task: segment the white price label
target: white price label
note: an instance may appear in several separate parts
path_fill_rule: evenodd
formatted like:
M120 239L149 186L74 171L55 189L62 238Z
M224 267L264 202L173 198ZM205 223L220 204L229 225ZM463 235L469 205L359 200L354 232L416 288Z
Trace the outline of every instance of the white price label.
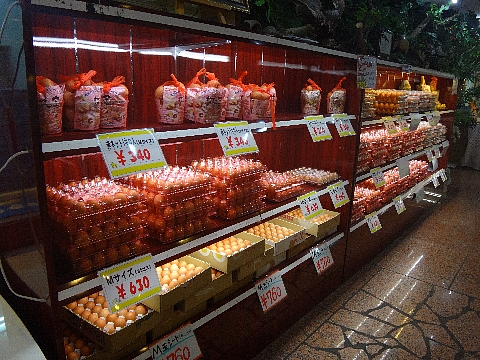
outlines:
M367 88L376 89L376 81L377 75L376 77L377 67L377 60L375 57L364 55L358 55L357 62L357 88L363 89Z
M434 155L437 159L441 157L442 156L440 150L439 146L437 145L436 144L433 148Z
M438 166L438 159L434 156L432 151L430 151L431 155L427 150L427 156L429 160L428 169L428 170L432 172L437 170Z
M398 168L400 178L402 178L410 175L410 169L409 165L410 163L409 159L405 157L406 158L401 158L395 161Z
M266 312L283 300L287 295L286 291L280 272L276 271L276 272L256 283L256 289L263 311Z
M394 200L394 204L397 212L397 214L399 214L403 213L406 209L405 204L404 206L403 198L402 200L401 196L398 196L393 199Z
M330 249L328 245L322 245L324 246L316 247L310 249L310 253L312 257L313 262L318 274L322 274L326 269L333 265L334 262L331 253Z
M441 112L436 111L434 112L429 112L425 113L428 123L432 126L436 126L439 122L441 118L440 113Z
M442 146L443 148L441 154L441 156L444 156L446 153L448 149L449 145L449 141L447 139L443 144L442 142Z
M194 360L200 358L202 355L196 338L194 332L190 323L187 324L161 339L152 345L150 347L150 353L153 360Z
M321 204L317 194L314 190L313 192L308 193L297 198L297 202L298 202L304 216L306 220L312 219L322 214L324 211Z
M256 143L247 121L239 121L237 122L223 122L214 124L219 140L225 156L234 156L238 155L258 152L258 147Z
M409 130L412 131L416 130L418 127L421 121L422 115L417 113L412 113L411 115L410 113L411 120Z
M447 177L446 174L445 169L441 169L440 172L440 176L443 182L447 181Z
M335 208L336 209L348 203L349 201L348 195L346 192L343 182L340 181L327 187L327 191L328 190L334 206Z
M426 152L425 153L427 157L428 161L432 162L435 157L433 153L433 149L428 149L424 151Z
M340 137L352 136L355 135L355 132L348 116L349 115L343 114L337 114L332 116L335 122L335 125L338 133Z
M438 178L438 173L434 173L436 174L432 174L431 178L432 180L432 182L435 188L436 188L441 185L440 184Z
M399 115L401 116L397 116L397 120L396 120L398 125L403 132L409 131L409 126L407 122L407 117L403 116Z
M133 130L129 130L96 135L104 160L110 174L111 178L123 177L132 174L158 169L167 166L165 158L158 142L155 138L153 129L137 129Z
M156 294L161 291L161 287L152 258L151 254L147 254L136 258L99 271L98 272L103 290L111 312L116 312L131 305L135 304Z
M306 124L308 128L313 141L316 142L328 140L332 140L332 136L327 125L326 121L322 115L316 116L309 116L305 117Z
M366 218L367 223L371 233L374 233L378 231L382 228L380 221L376 212L374 212L365 216Z
M395 134L398 132L396 126L396 125L393 119L389 120L384 121L384 125L386 129L388 134Z
M385 185L386 183L382 169L379 167L378 167L371 170L370 171L372 178L377 189Z

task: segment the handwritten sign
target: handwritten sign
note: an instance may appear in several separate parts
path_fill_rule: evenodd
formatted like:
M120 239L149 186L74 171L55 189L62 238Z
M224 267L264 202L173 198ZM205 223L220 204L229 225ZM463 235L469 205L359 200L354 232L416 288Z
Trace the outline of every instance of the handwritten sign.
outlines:
M349 115L343 114L336 114L332 116L335 122L335 125L338 133L340 137L352 136L355 135L355 132L348 116Z
M258 147L251 131L248 126L248 121L239 121L237 122L223 122L214 124L217 134L225 156L234 156L238 155L258 152Z
M313 141L316 142L328 140L332 140L332 136L328 128L326 121L322 115L316 116L309 116L305 117L306 124L308 128Z
M357 88L364 89L368 88L372 89L376 89L377 67L377 60L375 57L363 55L359 55L357 58Z
M367 223L371 233L374 233L378 231L382 228L380 221L376 212L374 212L365 216L366 218Z
M256 289L263 311L266 312L283 300L287 295L286 291L280 272L276 271L266 278L256 283Z
M346 192L343 182L340 181L327 187L327 189L329 193L335 208L336 209L348 203L349 201L348 195Z
M378 167L371 170L370 171L372 178L377 189L385 185L386 183L382 169L379 167Z
M200 358L202 355L196 338L190 323L187 324L161 339L152 345L150 347L150 353L153 360L194 360Z
M153 129L137 129L96 135L105 163L110 174L111 178L123 177L132 174L161 168L167 166L165 158L158 142L155 138Z
M408 117L400 115L399 114L396 118L397 123L403 133L404 132L409 131L409 126L407 121Z
M403 198L402 200L401 196L398 196L393 199L394 203L397 213L398 214L399 214L403 213L406 209L405 204L404 206Z
M385 118L384 123L385 128L388 134L394 134L398 133L394 119L391 117L387 117L389 118Z
M313 192L308 193L297 198L297 202L298 202L304 216L306 220L312 219L318 216L324 212L321 204L317 194L314 190Z
M315 267L319 275L322 273L334 263L329 246L326 244L321 246L310 249L310 253Z
M147 254L136 258L130 261L121 263L116 265L99 271L98 275L100 278L101 284L111 312L116 312L131 305L135 304L156 294L161 291L161 287L151 255Z

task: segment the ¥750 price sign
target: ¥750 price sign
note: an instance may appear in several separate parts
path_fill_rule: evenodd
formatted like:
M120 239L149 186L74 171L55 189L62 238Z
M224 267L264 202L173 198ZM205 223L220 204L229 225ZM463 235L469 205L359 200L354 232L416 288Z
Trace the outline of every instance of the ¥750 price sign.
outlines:
M263 311L266 312L276 305L281 301L287 296L286 290L280 273L277 271L266 278L256 283L256 289Z
M233 156L251 153L258 152L258 147L251 131L248 126L248 122L244 121L239 121L237 122L227 122L214 124L217 134L225 156Z
M116 265L98 272L104 293L108 303L111 312L116 312L122 309L139 302L160 292L161 287L152 258L151 253L147 255L135 258L133 260Z
M310 250L311 256L318 274L320 275L322 273L328 268L333 265L333 258L331 254L330 249L328 245L324 245L319 247L315 247Z
M109 172L112 178L123 177L132 174L161 168L167 165L161 148L154 136L153 129L136 129L131 130L101 134L97 134L97 140Z
M174 332L161 339L150 347L150 353L153 360L194 360L200 358L202 355L190 322Z
M311 136L313 141L315 142L327 140L331 140L332 136L330 132L327 124L322 115L315 116L310 116L304 117Z
M298 202L304 216L306 220L312 219L318 216L324 212L318 196L315 191L311 191L313 192L308 193L297 198L297 202Z

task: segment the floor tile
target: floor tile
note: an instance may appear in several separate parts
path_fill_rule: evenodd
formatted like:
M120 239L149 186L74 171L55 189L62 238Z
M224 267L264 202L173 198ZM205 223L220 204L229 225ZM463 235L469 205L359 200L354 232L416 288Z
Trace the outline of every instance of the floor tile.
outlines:
M286 359L291 360L310 360L314 359L331 360L339 360L336 354L325 351L320 349L316 349L311 347L307 345L302 345Z
M472 311L468 311L463 314L448 321L447 324L448 329L452 332L453 336L458 340L464 350L468 352L480 352L480 333L477 331L472 331L472 329L478 329L480 322L480 318L477 312Z
M354 312L346 310L340 309L331 317L329 321L336 324L344 327L349 330L352 330L361 334L375 338L376 337L383 337L389 333L394 327L370 317Z
M419 357L419 358L423 358L427 353L427 347L420 328L412 324L407 324L407 325L400 327L396 332L392 334L394 338L412 353Z

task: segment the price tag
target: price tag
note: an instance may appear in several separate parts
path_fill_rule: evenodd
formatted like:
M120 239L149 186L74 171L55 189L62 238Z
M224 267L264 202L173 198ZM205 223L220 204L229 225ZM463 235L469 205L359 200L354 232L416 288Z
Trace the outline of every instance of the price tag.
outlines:
M322 274L326 269L333 265L334 262L330 250L329 246L325 244L325 245L319 247L315 247L309 250L312 257L313 262L318 274Z
M306 124L308 128L313 141L315 142L327 140L331 140L332 136L328 128L326 121L322 115L316 116L309 116L305 117Z
M432 126L436 126L439 122L441 118L440 116L440 112L436 111L434 112L429 112L425 113L428 123Z
M384 125L386 129L388 134L395 134L398 132L396 126L395 122L394 122L393 118L389 117L389 119L385 119L384 124Z
M428 169L430 171L435 171L438 167L438 161L437 157L433 154L433 149L427 149L425 152L427 156L429 162Z
M280 272L277 271L272 274L266 278L256 283L256 289L263 311L266 312L283 300L287 295L283 281Z
M433 153L433 149L431 148L426 150L425 149L425 153L427 157L428 161L432 162L435 157Z
M441 156L444 156L446 153L448 149L449 145L449 141L447 140L443 143L442 144L443 148L441 154Z
M324 211L321 204L317 194L314 190L313 192L308 193L297 198L297 202L298 202L304 216L306 220L312 219L322 214Z
M416 130L418 127L421 121L422 115L417 113L412 113L411 115L410 113L411 120L409 130L412 131Z
M437 159L441 157L442 156L440 150L439 146L437 145L436 144L433 148L434 155Z
M440 184L438 178L438 173L434 173L436 174L432 174L431 178L432 180L432 182L435 188L436 188L441 185Z
M371 170L370 171L372 178L375 184L376 188L379 188L385 185L386 183L383 172L382 171L380 167L378 167Z
M98 271L98 275L100 278L101 284L111 312L116 312L131 305L135 304L156 294L161 291L161 287L152 258L151 253L126 262Z
M336 209L348 203L349 199L342 181L340 181L336 183L329 186L328 186L327 190L328 190L334 206L335 208Z
M153 129L137 129L103 134L97 134L97 139L106 165L110 174L111 178L123 177L132 174L161 168L167 166L167 164L160 146L158 142L155 138Z
M440 176L443 182L447 181L447 177L446 174L445 169L442 168L440 171Z
M350 136L355 135L355 132L351 124L350 120L346 114L337 114L332 116L334 119L336 128L338 133L340 137Z
M166 336L150 346L150 353L153 360L194 360L200 358L202 355L196 338L190 323L188 323L174 332Z
M376 85L377 60L375 57L363 55L359 55L357 59L357 88L363 89L368 88L375 89Z
M410 169L409 165L410 163L408 158L404 157L396 160L396 164L398 168L400 178L402 178L410 175Z
M374 212L365 216L366 218L367 223L372 234L378 231L382 228L380 221L376 212Z
M403 213L406 209L405 204L404 206L403 198L402 200L401 196L398 196L393 199L394 203L397 213L398 214L399 214Z
M239 121L237 122L223 122L214 124L217 134L225 156L234 156L238 155L258 152L258 147L256 143L247 121Z
M398 125L403 132L409 131L409 126L407 122L407 117L400 115L398 117L397 115L397 120L396 120Z

